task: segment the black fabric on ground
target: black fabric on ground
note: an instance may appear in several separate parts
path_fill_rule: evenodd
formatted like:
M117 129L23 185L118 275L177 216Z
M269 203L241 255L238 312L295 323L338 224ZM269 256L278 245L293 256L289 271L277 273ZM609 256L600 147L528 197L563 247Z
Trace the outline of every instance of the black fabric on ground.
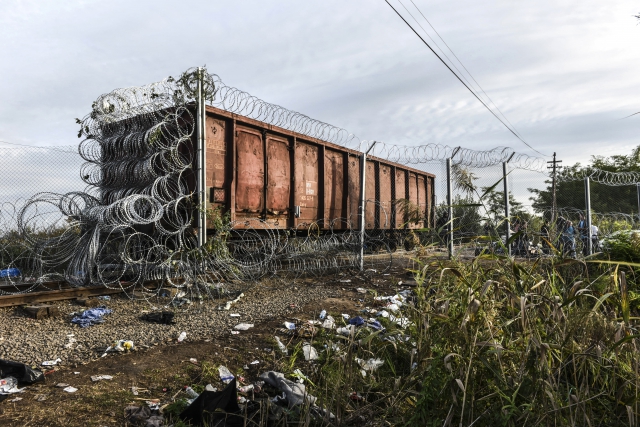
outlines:
M141 320L143 320L154 323L167 324L174 324L174 313L170 311L165 311L161 312L148 313L141 316Z
M0 394L0 402L1 402L9 397L9 395L6 395Z
M245 424L243 416L237 402L237 396L236 381L232 380L222 391L215 392L209 391L203 391L179 416L182 420L195 426L209 425L219 427L239 427ZM224 412L215 412L219 410Z
M44 381L44 375L41 371L32 369L28 366L22 363L5 360L0 359L0 378L11 376L17 379L19 383L29 385L37 382Z

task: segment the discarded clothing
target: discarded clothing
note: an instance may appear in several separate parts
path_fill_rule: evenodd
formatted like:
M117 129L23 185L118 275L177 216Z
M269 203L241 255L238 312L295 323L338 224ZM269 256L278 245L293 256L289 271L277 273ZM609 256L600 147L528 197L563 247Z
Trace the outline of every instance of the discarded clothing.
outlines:
M5 360L0 359L0 378L3 378L11 376L16 378L20 384L24 384L29 385L38 382L44 381L45 378L43 373L39 370L35 370L22 363Z
M195 426L211 425L220 426L245 426L245 421L242 412L237 402L237 396L236 381L232 381L221 391L209 391L205 389L179 416L180 419Z
M368 326L376 330L380 330L383 329L383 328L380 322L374 319L370 319L367 323L367 327Z
M352 318L350 318L347 323L351 325L360 326L364 324L365 322L365 321L362 317L358 316Z
M104 322L103 316L112 312L113 311L103 306L101 307L93 308L85 311L79 316L74 317L70 322L77 324L83 328L87 327L91 325L99 324Z
M289 407L301 405L305 402L305 398L312 406L314 404L317 398L307 393L305 385L294 382L285 378L284 374L273 371L269 371L260 375L259 379L283 392L284 392L286 401Z
M169 325L170 324L175 324L174 317L175 313L170 311L164 311L160 312L155 312L143 314L140 319L149 322Z

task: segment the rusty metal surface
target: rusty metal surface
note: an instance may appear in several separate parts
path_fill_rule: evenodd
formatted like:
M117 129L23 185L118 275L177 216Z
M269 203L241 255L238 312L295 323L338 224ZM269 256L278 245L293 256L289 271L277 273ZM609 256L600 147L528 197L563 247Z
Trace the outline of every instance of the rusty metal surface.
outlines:
M236 177L237 181L236 192L236 213L243 212L253 214L252 217L262 212L264 200L264 159L263 146L261 135L252 132L248 130L238 128L237 132Z
M352 228L356 228L358 221L358 197L360 185L359 166L358 157L350 155L348 163L348 216L351 229Z
M339 218L344 218L347 216L346 209L344 189L344 154L333 150L326 150L325 155L325 209L324 218L329 222ZM340 228L344 225L339 224Z
M417 176L418 198L418 204L421 213L424 218L426 218L427 210L427 204L426 181L422 175ZM424 222L420 225L423 227L425 226Z
M409 200L412 206L418 206L419 202L418 197L418 190L417 177L415 173L411 172L409 174ZM411 223L408 228L418 228L422 227L422 223Z
M208 199L210 207L224 206L226 202L227 191L226 188L226 180L227 166L226 149L227 145L225 136L226 132L224 121L207 116L206 125L206 167L205 174L208 191Z
M406 188L406 171L398 168L395 173L395 188L396 200L407 199ZM396 217L395 228L402 228L406 220L404 212L402 209L398 208L396 211Z
M266 226L273 228L306 227L315 222L322 228L347 229L357 225L359 182L359 154L352 150L311 138L207 106L207 165L206 176L210 207L225 207L240 229L245 218L262 218ZM426 221L410 227L421 227L430 224L433 198L433 175L372 157L367 159L365 228L402 228L407 221L402 210L396 207L396 200L406 199L419 207ZM300 217L295 219L293 214L295 206L300 206Z
M386 165L381 164L379 168L379 198L380 210L379 227L382 229L391 229L392 190L392 184L391 167Z
M375 228L375 217L376 205L375 201L377 200L376 191L375 162L367 160L366 165L365 192L366 207L365 214L365 228Z
M284 217L288 216L291 186L291 169L288 140L269 136L267 140L267 192L266 196L267 206L267 214ZM281 224L286 227L286 218Z
M318 192L319 188L318 184L319 180L318 159L318 147L307 143L297 142L295 154L296 158L295 172L296 182L295 195L296 205L300 207L300 216L298 220L299 225L308 224L318 220Z

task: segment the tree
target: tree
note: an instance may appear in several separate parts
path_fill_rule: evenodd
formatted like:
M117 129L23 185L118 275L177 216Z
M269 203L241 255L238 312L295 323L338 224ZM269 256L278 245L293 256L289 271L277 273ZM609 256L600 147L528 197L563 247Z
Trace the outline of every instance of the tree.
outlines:
M493 190L486 195L483 200L483 203L487 211L488 216L493 221L494 225L500 222L505 217L504 191ZM509 200L510 216L513 218L524 218L525 220L531 215L526 212L522 203L516 200L511 192L509 194ZM483 192L487 191L489 187L483 187Z
M579 163L563 168L557 175L557 205L559 210L569 208L585 210L585 193L583 176L590 175L597 170L611 172L640 172L640 145L628 155L616 155L608 157L600 156L593 156L589 165L583 166ZM635 185L612 186L591 181L590 187L591 207L593 211L604 213L620 212L627 214L638 214L637 199L637 189ZM533 195L530 199L535 212L549 212L552 205L551 179L545 181L547 188L543 190L528 188Z

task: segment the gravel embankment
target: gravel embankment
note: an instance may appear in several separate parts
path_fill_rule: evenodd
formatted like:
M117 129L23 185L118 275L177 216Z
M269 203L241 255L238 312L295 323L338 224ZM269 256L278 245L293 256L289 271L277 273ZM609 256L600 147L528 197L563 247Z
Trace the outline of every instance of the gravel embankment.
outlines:
M228 311L218 309L228 300L210 300L174 309L176 313L174 326L150 323L139 319L145 310L151 312L152 306L163 309L161 301L149 303L129 300L122 297L115 297L103 303L114 312L105 316L105 323L82 328L71 323L71 313L82 311L87 308L68 301L54 303L60 310L60 316L52 319L36 320L26 317L21 308L0 309L0 358L36 365L48 360L62 359L62 365L86 362L100 357L108 346L115 340L133 340L136 347L143 348L169 341L175 341L181 332L187 332L186 341L213 339L227 335L237 323L256 323L275 318L284 318L287 314L312 301L335 296L336 290L321 286L292 285L273 288L256 286L245 292L245 296ZM76 342L70 345L68 334L73 334ZM229 313L239 313L241 317L230 317Z

